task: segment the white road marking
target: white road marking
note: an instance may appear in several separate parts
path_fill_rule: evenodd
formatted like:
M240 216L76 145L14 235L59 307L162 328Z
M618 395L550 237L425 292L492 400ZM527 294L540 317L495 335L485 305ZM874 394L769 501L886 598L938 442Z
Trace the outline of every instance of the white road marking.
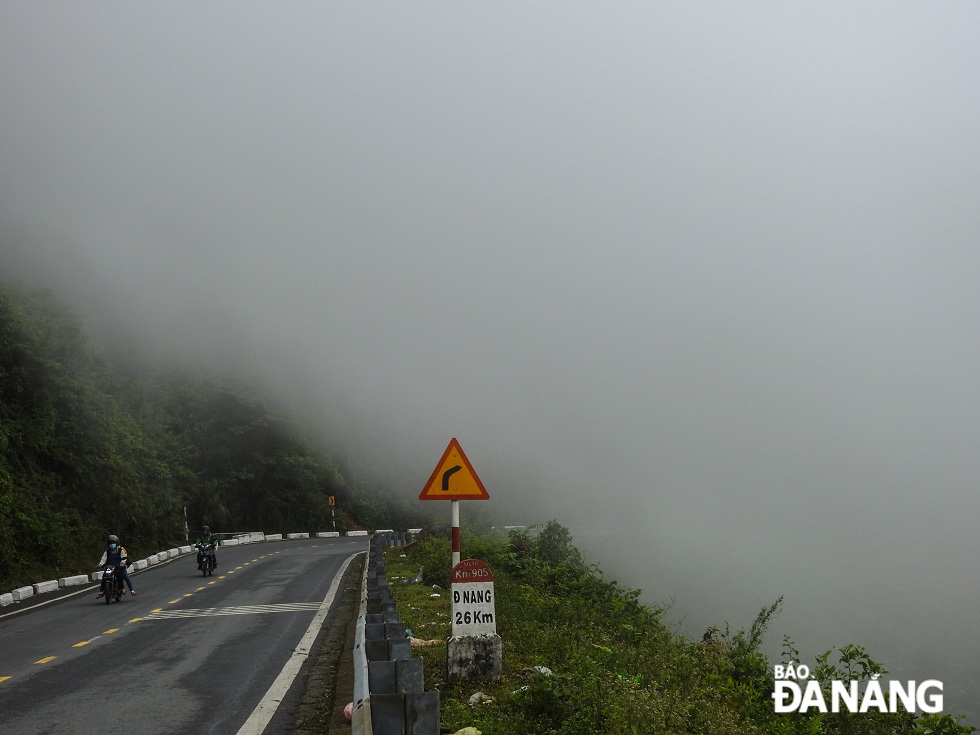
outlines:
M343 563L305 634L275 681L236 735L262 735L308 656L332 604L342 578L351 562L362 551L348 557Z
M180 618L206 617L228 615L240 615L318 610L322 603L286 603L278 604L195 609L182 610L176 609L155 611L142 619L146 621Z

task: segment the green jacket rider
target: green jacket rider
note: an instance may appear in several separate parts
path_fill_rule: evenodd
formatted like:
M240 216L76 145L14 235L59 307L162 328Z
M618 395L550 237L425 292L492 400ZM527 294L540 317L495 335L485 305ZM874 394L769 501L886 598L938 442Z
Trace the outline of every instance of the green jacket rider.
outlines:
M209 526L205 525L202 529L202 535L195 541L195 545L198 549L197 562L200 570L203 559L203 554L201 550L202 545L207 544L211 544L215 551L218 545L218 537L210 532ZM215 567L217 567L217 559L215 553Z

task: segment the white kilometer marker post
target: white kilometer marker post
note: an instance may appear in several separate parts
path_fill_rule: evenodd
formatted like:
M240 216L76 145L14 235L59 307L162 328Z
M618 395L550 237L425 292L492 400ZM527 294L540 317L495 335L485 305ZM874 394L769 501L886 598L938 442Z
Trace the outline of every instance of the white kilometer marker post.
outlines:
M467 559L456 565L451 571L452 635L447 640L447 652L448 674L450 680L499 680L502 668L502 656L501 639L496 633L494 580L489 566L481 560Z

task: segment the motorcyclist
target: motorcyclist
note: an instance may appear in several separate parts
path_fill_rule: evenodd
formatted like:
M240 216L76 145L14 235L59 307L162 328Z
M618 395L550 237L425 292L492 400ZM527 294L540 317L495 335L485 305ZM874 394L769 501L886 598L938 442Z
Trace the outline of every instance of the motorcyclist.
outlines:
M197 559L198 569L201 570L203 559L202 545L208 544L212 544L212 553L214 557L214 565L216 569L218 564L215 552L218 545L218 540L217 536L211 533L208 525L203 526L201 536L195 541L195 545L198 549Z
M130 594L137 596L127 570L128 562L128 554L125 547L121 545L116 535L110 534L106 540L106 548L99 561L99 567L104 569L107 565L113 568L119 582L121 594L126 594L127 588ZM104 593L100 590L96 599L103 597Z

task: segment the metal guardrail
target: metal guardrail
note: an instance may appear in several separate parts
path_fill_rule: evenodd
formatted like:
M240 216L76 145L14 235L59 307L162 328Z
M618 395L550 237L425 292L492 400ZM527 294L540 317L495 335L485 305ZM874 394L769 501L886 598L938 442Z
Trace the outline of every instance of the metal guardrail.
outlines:
M428 692L423 691L422 660L412 658L410 644L388 585L383 558L383 549L405 543L406 535L384 530L372 536L362 582L361 599L355 635L354 662L354 707L352 715L352 735L439 735L440 701L438 691Z

